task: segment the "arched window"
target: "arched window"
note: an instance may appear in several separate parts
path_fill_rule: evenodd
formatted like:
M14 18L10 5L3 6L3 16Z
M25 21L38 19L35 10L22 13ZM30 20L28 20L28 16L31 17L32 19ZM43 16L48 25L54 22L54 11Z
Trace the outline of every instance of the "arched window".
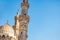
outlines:
M9 37L8 34L7 37Z
M5 38L5 35L2 35L2 38Z
M22 32L21 33L22 35Z

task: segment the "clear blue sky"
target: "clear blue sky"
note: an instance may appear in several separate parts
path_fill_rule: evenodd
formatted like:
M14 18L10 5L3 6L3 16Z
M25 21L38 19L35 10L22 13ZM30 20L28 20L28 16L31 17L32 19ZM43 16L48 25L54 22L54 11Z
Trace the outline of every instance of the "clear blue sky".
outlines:
M28 14L30 17L30 21L28 31L28 40L60 40L60 1L58 0L29 0L30 7L29 10ZM21 9L20 5L21 5L22 0L0 0L0 26L5 24L7 21L8 19L9 21L9 23L11 26L14 25L14 16L15 16L18 9L20 10L19 12L21 13Z

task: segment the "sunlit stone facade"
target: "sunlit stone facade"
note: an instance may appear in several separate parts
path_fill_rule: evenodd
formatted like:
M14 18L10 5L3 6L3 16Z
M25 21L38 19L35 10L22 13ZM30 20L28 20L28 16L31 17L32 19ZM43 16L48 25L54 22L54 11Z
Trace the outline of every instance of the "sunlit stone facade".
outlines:
M7 23L1 26L0 27L0 40L27 40L27 33L28 29L29 17L27 13L28 13L29 3L28 5L28 0L23 0L23 2L21 4L22 11L20 15L19 15L17 11L17 15L15 17L15 23L12 27Z

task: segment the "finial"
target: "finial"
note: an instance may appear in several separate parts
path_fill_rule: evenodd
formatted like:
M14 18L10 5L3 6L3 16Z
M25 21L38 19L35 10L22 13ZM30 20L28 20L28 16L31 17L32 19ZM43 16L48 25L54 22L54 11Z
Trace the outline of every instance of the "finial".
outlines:
M19 8L18 11L19 13Z
M18 8L17 15L19 15L19 12L18 14L19 10Z
M8 25L8 21L7 19L7 23Z
M17 14L18 16L18 11Z
M23 0L24 3L28 3L28 0Z

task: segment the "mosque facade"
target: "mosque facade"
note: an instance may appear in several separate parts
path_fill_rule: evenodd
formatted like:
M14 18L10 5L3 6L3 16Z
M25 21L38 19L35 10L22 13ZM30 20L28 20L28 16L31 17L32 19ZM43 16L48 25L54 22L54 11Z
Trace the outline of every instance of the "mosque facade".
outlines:
M12 27L7 23L1 26L0 27L0 40L27 40L27 36L28 38L27 34L28 30L29 18L28 11L29 5L28 0L23 0L22 4L21 2L21 7L22 11L20 15L19 15L17 11L17 15L15 17L15 23Z

